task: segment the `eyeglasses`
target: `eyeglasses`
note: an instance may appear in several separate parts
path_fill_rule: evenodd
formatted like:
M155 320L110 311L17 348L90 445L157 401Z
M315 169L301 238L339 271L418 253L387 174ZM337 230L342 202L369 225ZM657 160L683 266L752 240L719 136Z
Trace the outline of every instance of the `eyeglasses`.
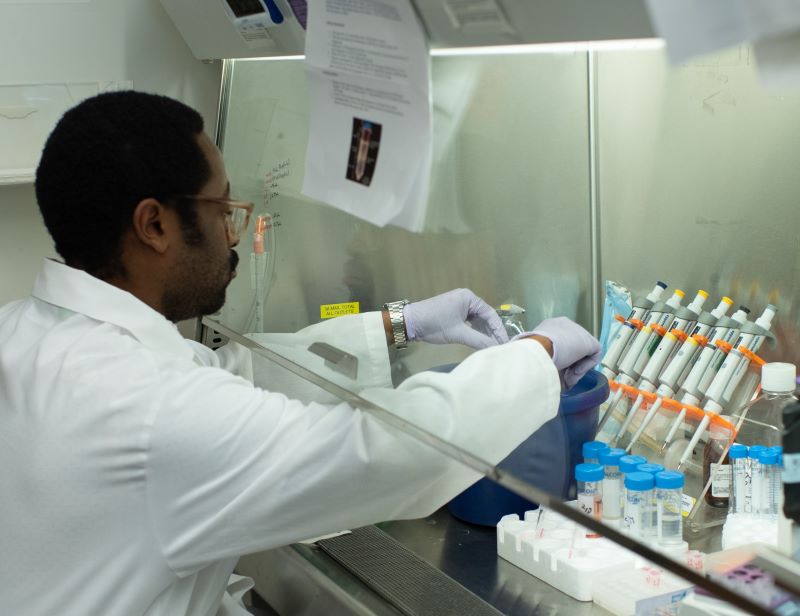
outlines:
M254 209L253 203L225 198L220 198L201 195L179 195L174 198L182 199L202 201L222 204L227 206L231 209L225 214L226 228L227 232L231 241L237 241L247 228Z

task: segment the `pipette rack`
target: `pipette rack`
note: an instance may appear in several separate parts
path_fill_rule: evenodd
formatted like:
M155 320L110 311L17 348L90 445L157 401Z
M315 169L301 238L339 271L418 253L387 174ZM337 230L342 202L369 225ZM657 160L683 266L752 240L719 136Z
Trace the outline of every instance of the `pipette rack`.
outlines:
M708 427L717 427L726 430L730 436L729 442L716 462L724 458L737 433L734 417L710 413L697 406L684 404L671 398L662 398L661 408L628 453L642 455L652 462L659 462L668 469L674 468L677 461L673 453L682 449L686 442L679 439L668 450L661 450L664 439L673 422L682 409L687 410L683 422L689 425L689 431L695 430L705 416L709 417ZM719 526L725 522L727 509L710 507L704 498L711 487L711 480L703 481L701 475L703 463L702 450L705 443L702 439L694 456L686 468L680 468L686 475L683 512L685 525L690 532L695 532L711 526ZM644 400L625 433L617 437L616 446L626 448L656 398L656 394L610 380L609 385L612 392L622 391L622 399L613 410L613 414L602 433L598 435L598 440L605 441L619 429L634 401L641 395ZM751 370L759 370L765 362L761 357L748 351Z

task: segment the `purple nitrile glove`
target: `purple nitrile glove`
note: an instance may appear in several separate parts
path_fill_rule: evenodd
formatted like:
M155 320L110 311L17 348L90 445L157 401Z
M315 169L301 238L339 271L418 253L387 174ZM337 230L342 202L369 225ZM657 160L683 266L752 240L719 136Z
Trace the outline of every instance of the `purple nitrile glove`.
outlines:
M404 317L408 341L422 341L441 344L448 343L458 343L477 349L484 348L509 341L508 335L499 317L494 309L468 289L456 289L428 299L408 304L404 308Z
M565 317L557 317L543 320L531 333L545 337L552 341L553 353L552 359L562 378L566 389L571 388L591 369L601 360L601 345L591 334L578 324Z

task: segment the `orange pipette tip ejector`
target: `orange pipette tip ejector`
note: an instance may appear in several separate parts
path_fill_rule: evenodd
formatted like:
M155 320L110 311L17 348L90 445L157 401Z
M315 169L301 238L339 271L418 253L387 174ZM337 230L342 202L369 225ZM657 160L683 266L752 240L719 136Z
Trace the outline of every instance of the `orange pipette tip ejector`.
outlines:
M678 329L674 329L670 332L682 343L686 340L688 336L684 331Z
M726 354L728 353L732 350L732 346L728 343L722 340L718 340L715 345Z
M759 366L762 366L766 363L765 360L750 350L745 348L741 348L737 350L739 350L743 356L751 362Z

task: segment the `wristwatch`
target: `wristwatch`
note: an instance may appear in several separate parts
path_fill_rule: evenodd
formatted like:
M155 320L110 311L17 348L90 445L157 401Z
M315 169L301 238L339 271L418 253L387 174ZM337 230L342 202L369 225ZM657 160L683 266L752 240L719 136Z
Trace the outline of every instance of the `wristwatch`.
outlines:
M396 301L383 304L383 308L388 311L392 330L395 348L400 349L406 349L408 343L405 326L405 321L403 312L403 308L410 303L407 299Z

